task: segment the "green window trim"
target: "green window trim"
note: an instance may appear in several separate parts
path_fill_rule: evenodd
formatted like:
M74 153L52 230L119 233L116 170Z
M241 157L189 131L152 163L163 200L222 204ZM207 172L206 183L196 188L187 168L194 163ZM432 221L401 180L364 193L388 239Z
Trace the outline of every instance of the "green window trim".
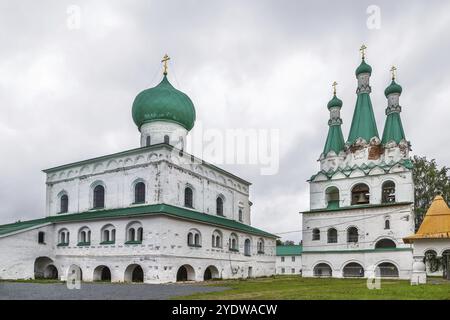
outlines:
M142 241L126 241L125 244L128 245L135 245L142 244Z
M239 249L229 248L229 251L232 252L239 252Z
M68 243L61 243L57 244L58 247L62 247L67 246L70 244Z
M203 245L197 244L188 244L189 247L201 248L202 246Z
M76 245L79 246L90 246L91 244L91 242L80 242Z
M99 244L101 245L108 245L115 244L115 241L104 241Z

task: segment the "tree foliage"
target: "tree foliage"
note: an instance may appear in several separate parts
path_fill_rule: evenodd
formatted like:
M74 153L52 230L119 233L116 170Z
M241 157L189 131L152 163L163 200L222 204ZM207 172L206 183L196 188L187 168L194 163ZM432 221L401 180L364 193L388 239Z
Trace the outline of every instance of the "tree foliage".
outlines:
M413 179L415 187L415 198L414 202L415 212L415 220L416 230L418 229L427 211L436 195L441 194L447 202L450 200L450 179L449 174L450 168L444 166L439 168L435 160L436 159L428 160L424 157L414 156L413 161L414 166L413 171Z

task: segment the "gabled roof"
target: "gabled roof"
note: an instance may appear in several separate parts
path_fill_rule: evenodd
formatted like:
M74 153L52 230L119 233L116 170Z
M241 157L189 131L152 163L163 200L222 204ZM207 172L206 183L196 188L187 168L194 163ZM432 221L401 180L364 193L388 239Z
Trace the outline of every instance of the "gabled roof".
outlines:
M436 196L426 214L421 225L420 226L418 231L413 235L403 239L405 243L409 243L413 242L418 239L450 239L450 210L448 206L443 197L439 195L440 196Z
M170 205L164 204L155 204L153 205L137 206L115 209L97 210L93 210L85 212L72 214L63 214L30 221L14 223L0 226L0 236L8 234L13 232L43 225L47 223L55 223L53 224L68 222L85 221L103 219L110 219L127 217L150 216L162 215L182 219L223 227L238 231L266 237L277 238L278 236L239 222L230 219Z
M276 255L279 256L298 256L302 255L303 250L302 245L280 245L276 247Z

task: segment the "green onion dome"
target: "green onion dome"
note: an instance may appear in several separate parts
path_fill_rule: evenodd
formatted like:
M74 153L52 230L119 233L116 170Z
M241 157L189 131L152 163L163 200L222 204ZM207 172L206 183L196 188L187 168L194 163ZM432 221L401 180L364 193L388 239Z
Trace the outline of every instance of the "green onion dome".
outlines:
M147 89L138 94L133 102L132 111L132 117L139 130L144 123L156 121L167 121L176 123L182 126L189 131L193 128L195 122L196 116L195 108L190 98L184 93L174 88L170 83L165 74L163 79L156 87Z
M358 68L357 68L355 72L356 76L363 73L367 73L371 74L372 72L372 67L368 64L366 63L364 59L363 59L361 63Z
M391 83L385 90L385 96L388 97L388 95L393 94L391 93L396 93L401 94L402 92L402 87L394 81L393 79Z
M338 107L341 108L343 104L342 100L340 100L335 94L332 99L328 102L327 108L330 109L334 107Z

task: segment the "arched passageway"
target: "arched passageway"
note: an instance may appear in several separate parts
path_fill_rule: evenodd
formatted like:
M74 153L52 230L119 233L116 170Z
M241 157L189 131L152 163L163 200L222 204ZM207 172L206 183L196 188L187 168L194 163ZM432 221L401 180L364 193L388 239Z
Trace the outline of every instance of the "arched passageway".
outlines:
M102 265L95 268L94 273L93 280L96 281L111 281L111 272L109 268L106 266Z
M195 281L195 272L192 266L188 265L183 265L178 269L177 274L176 280L177 282L184 281Z
M54 264L53 260L48 257L39 257L35 260L34 265L34 278L37 279L58 279L58 271Z
M132 264L127 267L125 271L125 278L124 276L125 282L141 283L144 282L144 274L143 270L141 266L136 264Z
M217 268L216 267L211 265L205 269L204 275L204 279L205 281L213 279L217 279L221 276L219 276L219 272Z

